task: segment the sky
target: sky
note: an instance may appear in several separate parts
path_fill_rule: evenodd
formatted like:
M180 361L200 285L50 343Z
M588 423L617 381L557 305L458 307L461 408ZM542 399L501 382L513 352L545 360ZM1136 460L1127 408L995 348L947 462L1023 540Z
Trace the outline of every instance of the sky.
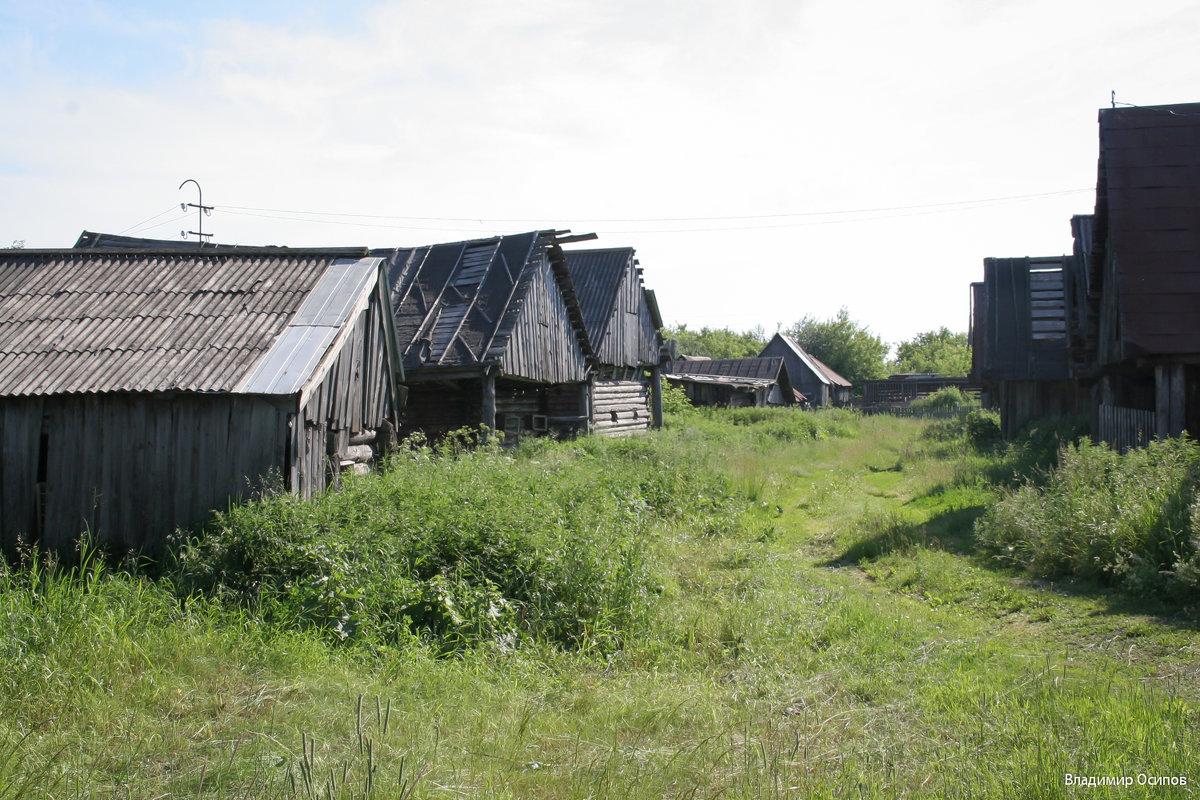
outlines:
M598 234L599 240L574 247L634 247L668 324L776 331L808 316L824 320L846 307L851 317L893 345L935 328L968 329L970 281L981 279L983 258L1069 254L1071 217L1094 210L1099 109L1117 103L1145 105L1200 101L1200 5L1191 0L685 0L480 0L119 2L115 0L0 0L0 246L69 247L83 230L170 239L197 228L197 186L214 210L202 223L219 243L306 246L410 246L548 228Z

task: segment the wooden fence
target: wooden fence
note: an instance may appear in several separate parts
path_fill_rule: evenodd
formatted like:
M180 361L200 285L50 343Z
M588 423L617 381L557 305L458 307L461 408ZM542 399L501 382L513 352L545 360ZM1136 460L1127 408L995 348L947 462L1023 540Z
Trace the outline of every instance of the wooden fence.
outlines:
M904 417L944 419L964 416L975 407L950 407L946 406L938 407L922 407L879 405L877 406L864 406L859 409L864 415L886 414L894 416Z
M1132 448L1145 446L1154 436L1156 429L1156 412L1106 405L1099 405L1096 429L1096 436L1118 451L1124 452Z

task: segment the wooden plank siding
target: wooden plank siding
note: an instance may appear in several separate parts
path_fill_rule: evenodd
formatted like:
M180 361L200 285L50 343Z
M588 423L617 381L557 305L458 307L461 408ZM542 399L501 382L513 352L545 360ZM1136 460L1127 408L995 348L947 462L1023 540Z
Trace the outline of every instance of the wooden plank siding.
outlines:
M340 461L346 458L351 435L376 430L387 420L393 418L391 380L386 349L385 310L374 294L367 305L349 323L341 340L335 343L336 351L330 355L328 370L315 384L301 395L298 420L304 431L294 437L290 487L306 498L327 489L330 478L338 473Z
M3 506L0 510L0 535L5 551L11 554L19 542L37 542L48 549L69 550L78 535L88 532L118 550L150 549L176 528L204 524L211 512L248 495L272 476L281 477L286 466L287 413L274 401L259 396L110 393L0 399L3 410ZM45 478L40 507L36 499L41 476Z
M514 317L506 335L498 335L489 350L489 357L499 364L502 375L522 377L544 383L580 383L588 378L587 360L581 346L578 333L572 323L564 297L558 290L547 259L543 256L525 278L527 285L508 309Z

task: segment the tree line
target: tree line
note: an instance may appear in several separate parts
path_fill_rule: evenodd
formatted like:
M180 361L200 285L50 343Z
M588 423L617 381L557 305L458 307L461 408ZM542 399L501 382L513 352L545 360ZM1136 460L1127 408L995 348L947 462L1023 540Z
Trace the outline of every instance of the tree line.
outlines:
M972 365L967 333L952 331L945 327L921 333L897 345L895 356L889 359L890 345L864 325L852 319L847 309L842 307L836 315L823 319L808 315L778 332L791 336L801 347L852 383L884 378L894 373L933 373L957 377L967 375ZM770 338L760 325L744 332L706 326L696 330L689 329L685 323L664 329L664 338L675 340L679 354L717 358L742 358L758 356Z

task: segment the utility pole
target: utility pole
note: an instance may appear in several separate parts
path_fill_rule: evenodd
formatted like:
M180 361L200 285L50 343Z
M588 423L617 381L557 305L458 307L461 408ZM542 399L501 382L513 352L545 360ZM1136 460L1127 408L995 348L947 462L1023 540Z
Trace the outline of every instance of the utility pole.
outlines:
M212 233L203 233L203 218L206 214L210 216L215 207L203 205L202 189L199 183L194 179L186 179L177 187L180 189L189 182L195 184L199 194L198 203L181 203L181 209L185 211L189 208L193 208L197 209L198 217L198 230L194 231L181 231L181 238L186 238L190 235L196 235L200 244L203 245L208 239L212 237Z

